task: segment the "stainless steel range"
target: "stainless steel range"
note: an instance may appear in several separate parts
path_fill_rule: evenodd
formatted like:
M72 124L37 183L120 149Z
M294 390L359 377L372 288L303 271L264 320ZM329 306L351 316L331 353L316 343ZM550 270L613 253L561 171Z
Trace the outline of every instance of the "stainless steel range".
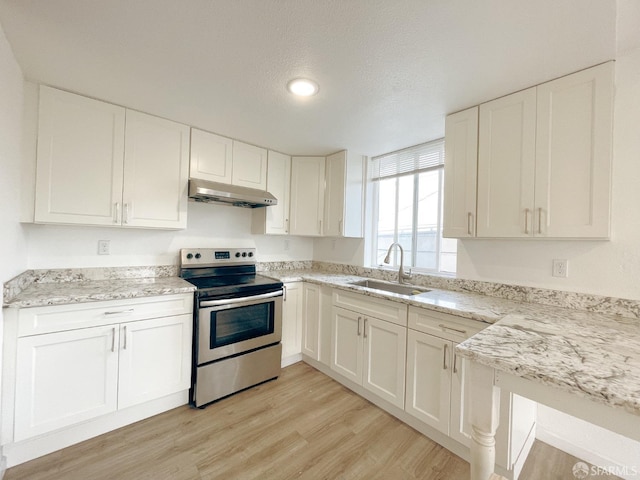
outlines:
M203 249L182 249L180 276L196 286L194 316L193 369L191 394L191 403L198 408L223 397L279 376L281 361L281 348L283 284L278 281L256 274L255 249Z

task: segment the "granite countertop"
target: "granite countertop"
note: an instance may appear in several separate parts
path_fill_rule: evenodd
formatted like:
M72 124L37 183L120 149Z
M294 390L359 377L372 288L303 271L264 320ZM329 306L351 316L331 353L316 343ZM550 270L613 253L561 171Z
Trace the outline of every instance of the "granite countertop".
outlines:
M428 292L408 297L348 284L363 277L326 274L310 271L265 272L283 281L307 281L397 301L492 324L456 347L460 355L478 363L540 383L556 387L606 405L623 409L640 416L640 320L573 309L514 301L477 294L434 289Z
M606 405L623 409L635 415L640 415L640 325L638 320L570 310L558 309L554 312L545 310L544 314L520 315L509 315L455 347L458 354L473 361L520 377L567 391Z
M178 277L153 277L149 278L124 278L95 280L42 283L32 283L3 306L11 308L20 308L99 301L124 299L153 296L195 292L195 286Z
M537 304L520 302L473 293L452 291L427 287L429 291L417 295L409 296L387 292L349 284L356 281L364 280L365 277L341 274L330 274L309 270L283 270L275 271L261 272L262 274L285 282L304 281L312 283L327 285L336 288L352 291L377 298L388 299L414 306L421 307L486 323L492 324L502 319L507 315L515 313L526 315L548 310L558 310L559 309Z

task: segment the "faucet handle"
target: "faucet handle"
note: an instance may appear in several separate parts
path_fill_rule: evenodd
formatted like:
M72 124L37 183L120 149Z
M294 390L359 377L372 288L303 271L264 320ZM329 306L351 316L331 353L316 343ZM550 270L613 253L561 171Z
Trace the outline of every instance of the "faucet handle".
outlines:
M407 273L404 273L403 278L407 279L411 279L412 277L412 269L413 268L409 267Z

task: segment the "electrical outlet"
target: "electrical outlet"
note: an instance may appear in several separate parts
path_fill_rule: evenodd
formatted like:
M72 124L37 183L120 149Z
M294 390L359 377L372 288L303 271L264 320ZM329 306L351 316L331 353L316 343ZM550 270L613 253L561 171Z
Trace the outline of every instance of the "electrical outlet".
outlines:
M284 251L289 251L290 249L290 243L289 239L285 239L284 242Z
M568 276L568 260L564 259L553 259L552 274L554 277L558 277L567 278Z
M110 255L110 240L99 240L98 243L98 254L101 255Z

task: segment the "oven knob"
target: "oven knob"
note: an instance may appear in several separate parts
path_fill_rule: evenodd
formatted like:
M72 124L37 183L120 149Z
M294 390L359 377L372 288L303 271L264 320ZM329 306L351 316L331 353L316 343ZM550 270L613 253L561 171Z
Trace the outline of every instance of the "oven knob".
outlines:
M193 258L193 254L190 253L189 252L186 256L187 259L191 259Z
M247 253L246 252L242 252L242 257L246 257L247 255Z
M201 254L200 253L196 253L195 256L196 259L200 259L201 258Z
M249 257L253 257L254 253L253 255L253 252L249 252L248 255Z
M235 257L240 257L240 252L236 252L235 255Z

